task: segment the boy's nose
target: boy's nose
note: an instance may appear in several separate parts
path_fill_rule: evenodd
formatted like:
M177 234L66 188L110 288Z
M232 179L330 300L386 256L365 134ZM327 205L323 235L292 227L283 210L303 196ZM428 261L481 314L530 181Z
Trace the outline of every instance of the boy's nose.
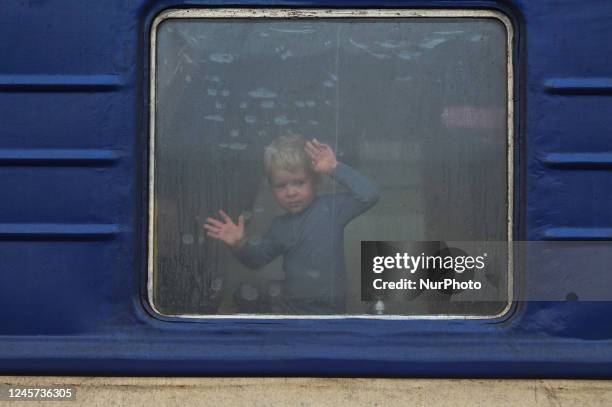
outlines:
M293 187L294 186L289 186L287 189L286 194L287 192L287 196L292 196L296 195L297 191L297 188Z

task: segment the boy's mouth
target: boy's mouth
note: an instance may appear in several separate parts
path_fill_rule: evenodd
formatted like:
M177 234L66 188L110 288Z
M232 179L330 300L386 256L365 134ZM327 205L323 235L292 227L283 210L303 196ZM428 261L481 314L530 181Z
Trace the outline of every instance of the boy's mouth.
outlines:
M290 209L296 209L301 207L301 202L297 201L292 201L294 202L288 202L287 205Z

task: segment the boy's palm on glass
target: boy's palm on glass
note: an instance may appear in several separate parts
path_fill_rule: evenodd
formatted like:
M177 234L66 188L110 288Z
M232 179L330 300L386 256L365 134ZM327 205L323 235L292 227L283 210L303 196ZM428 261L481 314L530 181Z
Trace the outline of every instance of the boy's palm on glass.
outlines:
M233 222L231 218L223 211L219 210L222 221L210 217L206 219L206 222L203 226L207 233L207 235L216 239L222 241L231 247L236 248L242 245L244 237L244 218L241 214L238 218L237 224Z
M313 141L308 141L305 146L305 150L311 160L314 172L328 174L333 172L337 165L336 157L333 151L329 145L321 143L316 139L311 140Z

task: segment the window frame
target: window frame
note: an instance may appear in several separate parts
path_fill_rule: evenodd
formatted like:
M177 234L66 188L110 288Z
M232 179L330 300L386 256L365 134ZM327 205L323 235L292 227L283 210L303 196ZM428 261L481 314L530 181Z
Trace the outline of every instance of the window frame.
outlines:
M158 14L153 21L149 35L150 44L149 55L149 109L148 194L148 209L146 295L146 306L155 317L165 320L192 321L204 321L217 319L234 320L255 320L259 319L272 320L305 319L311 320L326 319L342 320L347 319L400 320L496 320L507 316L514 306L514 269L513 248L515 177L514 140L515 134L514 57L515 47L514 29L510 18L499 10L469 9L356 9L302 8L298 9L278 8L190 8L188 9L168 9ZM322 19L331 20L345 18L359 19L412 18L484 18L495 19L502 23L506 30L506 67L507 85L506 89L507 115L506 153L507 187L506 204L507 210L506 225L508 249L507 270L507 304L501 312L495 315L364 315L353 314L333 315L282 315L260 314L225 314L221 315L199 314L164 314L157 309L154 302L154 266L156 242L155 227L155 151L157 29L164 21L172 19L234 19L238 20L261 19L295 20L300 19Z

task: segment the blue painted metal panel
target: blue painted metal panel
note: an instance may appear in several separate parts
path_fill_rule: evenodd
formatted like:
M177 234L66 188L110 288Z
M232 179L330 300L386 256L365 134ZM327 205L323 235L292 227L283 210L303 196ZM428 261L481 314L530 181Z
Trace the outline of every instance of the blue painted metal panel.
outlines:
M0 200L0 305L4 311L0 323L0 374L210 375L500 377L612 377L612 302L521 302L503 321L247 320L216 320L186 323L156 319L147 312L144 302L146 251L148 30L154 16L164 9L182 6L398 7L483 8L503 10L513 19L517 36L517 150L516 239L539 240L575 239L585 242L610 239L612 224L612 184L610 170L612 112L609 75L612 69L612 3L605 1L528 2L460 1L286 1L198 2L111 1L106 2L10 0L0 3L0 178L4 199ZM577 271L575 250L553 263L529 253L516 269L524 285L546 285ZM597 260L581 259L581 272L603 277L612 261L612 256L605 250Z

